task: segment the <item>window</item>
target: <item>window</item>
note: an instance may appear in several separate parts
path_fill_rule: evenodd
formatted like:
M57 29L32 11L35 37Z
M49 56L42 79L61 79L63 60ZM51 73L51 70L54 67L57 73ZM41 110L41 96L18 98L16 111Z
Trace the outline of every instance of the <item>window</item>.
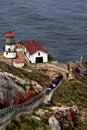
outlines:
M40 52L38 52L38 56L40 56Z
M8 49L9 53L11 50L9 47Z
M6 55L8 55L8 52L6 52Z

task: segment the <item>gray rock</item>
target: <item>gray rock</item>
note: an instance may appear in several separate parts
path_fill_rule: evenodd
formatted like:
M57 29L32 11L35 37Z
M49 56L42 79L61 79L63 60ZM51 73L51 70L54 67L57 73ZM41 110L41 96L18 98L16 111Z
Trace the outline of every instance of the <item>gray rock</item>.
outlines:
M59 123L57 119L53 116L50 117L48 123L49 121L49 125L51 128L51 130L61 130L60 124Z

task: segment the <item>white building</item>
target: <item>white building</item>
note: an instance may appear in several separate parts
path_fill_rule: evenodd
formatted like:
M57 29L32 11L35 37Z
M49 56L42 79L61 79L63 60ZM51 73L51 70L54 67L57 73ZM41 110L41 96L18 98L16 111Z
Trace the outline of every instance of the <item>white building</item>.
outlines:
M13 66L18 67L16 68L20 68L24 67L25 60L22 58L16 58L14 59L13 60Z
M48 56L47 51L40 45L42 44L40 44L36 41L31 40L26 42L25 41L24 48L24 52L27 57L31 63L41 63L48 62Z

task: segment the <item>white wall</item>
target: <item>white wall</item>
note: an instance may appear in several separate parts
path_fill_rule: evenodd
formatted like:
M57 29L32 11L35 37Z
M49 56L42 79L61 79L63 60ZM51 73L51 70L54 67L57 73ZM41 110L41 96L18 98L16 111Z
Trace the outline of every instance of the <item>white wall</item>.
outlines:
M24 63L17 63L13 62L13 66L17 67L18 68L22 68L24 65Z
M6 58L15 58L16 56L16 52L4 52L3 56Z
M9 49L10 47L10 51L14 51L16 47L14 46L16 45L5 45L5 51L9 51Z
M37 52L31 55L29 53L25 47L24 48L24 52L27 57L31 62L31 63L35 63L36 59L36 57L43 57L43 62L48 62L48 54L41 51L37 51ZM40 55L37 54L40 53Z
M48 62L48 54L40 51L38 51L32 55L31 54L29 60L33 63L35 63L36 59L36 57L43 57L43 62ZM37 54L40 53L40 55Z

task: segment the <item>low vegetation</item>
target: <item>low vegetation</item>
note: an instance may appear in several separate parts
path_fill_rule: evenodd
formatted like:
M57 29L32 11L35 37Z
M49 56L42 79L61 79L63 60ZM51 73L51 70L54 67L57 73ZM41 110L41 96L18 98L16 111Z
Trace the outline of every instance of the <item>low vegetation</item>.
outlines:
M87 97L86 99L87 95L87 85L86 87L87 82L87 78L81 78L79 79L78 79L72 81L68 81L70 82L65 81L60 88L60 90L59 88L57 92L56 90L53 100L53 105L58 106L58 104L65 105L65 106L69 106L76 105L78 108L80 112L79 120L79 124L78 127L74 128L74 130L87 130L87 122L86 124L87 120Z

